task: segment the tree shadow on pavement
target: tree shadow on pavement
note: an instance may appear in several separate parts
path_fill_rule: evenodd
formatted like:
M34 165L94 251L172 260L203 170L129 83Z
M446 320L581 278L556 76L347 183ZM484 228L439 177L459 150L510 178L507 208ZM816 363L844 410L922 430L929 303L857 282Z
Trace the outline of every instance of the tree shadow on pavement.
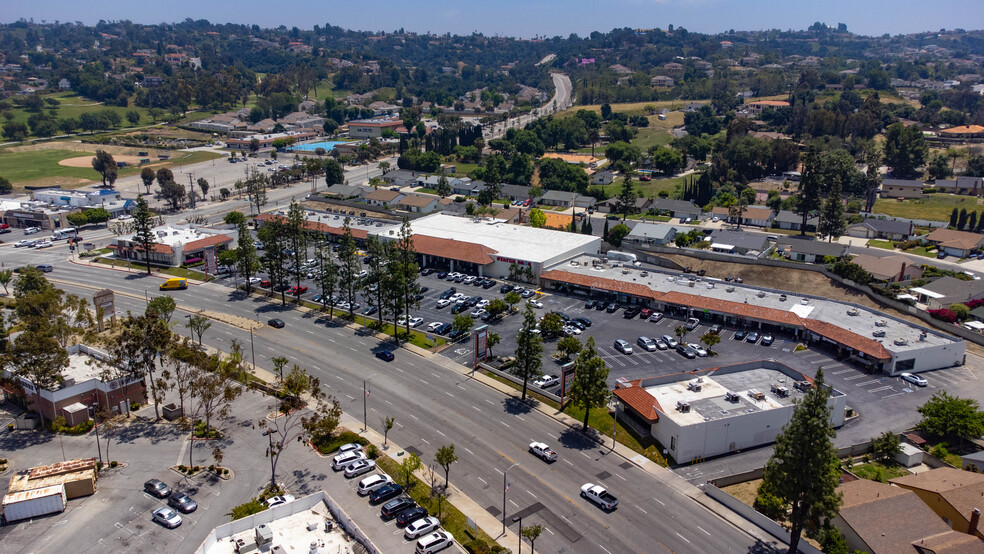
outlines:
M529 399L529 398L525 401L518 398L510 397L506 397L503 402L506 413L513 415L524 414L530 413L533 409L535 400Z
M749 547L747 552L750 554L783 554L787 552L788 548L787 546L778 542L771 542L767 543L762 541L761 539L758 539L755 544Z
M4 433L0 439L0 452L12 452L21 449L49 443L56 438L56 434L45 431L17 430Z
M561 432L559 438L560 444L565 448L580 450L589 450L599 446L600 434L591 427L586 433L581 431L580 426L574 428L568 428Z
M116 428L112 434L112 441L118 444L131 444L140 439L147 439L152 444L176 440L190 433L190 429L180 425L155 423L151 421L138 420Z

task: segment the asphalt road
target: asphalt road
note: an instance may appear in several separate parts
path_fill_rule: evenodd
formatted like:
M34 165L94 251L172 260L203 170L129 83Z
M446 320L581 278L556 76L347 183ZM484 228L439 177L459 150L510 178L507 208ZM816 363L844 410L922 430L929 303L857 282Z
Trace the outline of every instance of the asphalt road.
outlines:
M251 349L249 332L215 322L205 334L207 344L228 351L233 338L254 352L257 365L271 369L273 356L283 355L312 371L349 414L361 414L364 382L369 381L369 425L380 431L384 417L395 416L397 423L390 436L400 444L416 449L427 464L441 445L457 444L460 460L452 469L451 480L483 507L496 514L502 509L502 472L518 461L519 465L509 472L506 511L509 525L514 514L526 510L525 524L538 521L549 529L537 542L542 551L575 552L639 552L656 550L706 552L749 551L757 542L663 482L677 478L666 472L657 477L637 467L537 411L510 400L485 385L431 360L399 350L395 362L384 363L371 355L380 342L317 317L254 298L246 299L220 285L208 284L173 293L183 309L206 309L265 320L275 316L286 321L286 329L263 328L255 334ZM158 295L159 277L66 263L64 245L43 251L26 251L0 247L0 259L9 264L49 262L57 267L47 276L68 292L91 295L96 288L110 287L117 292L117 310L143 311L146 299ZM580 485L586 482L604 483L622 502L614 513L606 514L577 496ZM527 453L528 443L534 440L545 441L558 451L560 459L549 467ZM181 312L175 315L178 332L184 332Z

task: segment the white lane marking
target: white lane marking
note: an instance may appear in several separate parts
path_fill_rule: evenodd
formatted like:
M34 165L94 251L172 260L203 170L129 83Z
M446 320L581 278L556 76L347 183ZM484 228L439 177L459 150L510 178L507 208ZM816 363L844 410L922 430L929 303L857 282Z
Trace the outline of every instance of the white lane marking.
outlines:
M581 454L581 455L585 456L585 457L590 459L590 456L584 452L580 452Z
M645 510L637 505L634 506L643 513L645 514L649 514Z
M430 385L429 382L426 381L422 379L419 379L421 382L428 386Z
M554 535L554 534L549 528L545 527L543 529L548 532L552 535Z
M665 506L665 503L654 497L653 496L653 500L654 500L660 504Z
M868 392L871 393L878 392L891 389L893 387L891 386L882 386L884 387L880 387L873 389L869 389Z
M613 474L617 477L623 480L623 481L627 481L626 479L619 474Z
M517 508L519 508L519 505L514 502L513 500L509 499L509 502L514 506Z
M474 453L467 448L465 447L462 448L470 454L474 456Z
M472 407L475 411L482 412L482 410L476 406L472 406Z
M421 441L429 445L431 443L425 439L421 438Z
M499 470L498 468L494 468L496 472L500 473L498 474L503 474L503 471Z
M494 405L494 402L490 401L492 400L485 399L486 402L490 404Z
M707 531L702 528L698 525L696 527L701 531L709 536L711 536L711 534Z
M405 371L397 367L395 367L396 370L402 373L405 373Z
M321 368L317 366L313 365L312 364L312 368L318 371L321 371Z
M611 554L612 554L611 552L602 545L599 544L600 548L606 552L606 553Z
M479 480L483 482L486 486L488 486L488 482L483 479L484 478L478 477Z
M526 492L535 498L537 498L537 496L533 493L531 491L527 490Z
M509 426L506 422L502 421L500 421L500 423L508 428L511 428L511 426Z
M467 389L459 384L456 384L457 387L463 390L467 390Z
M518 416L514 416L518 419L520 419L520 420L525 422L526 420L520 416L516 415Z
M445 394L450 397L454 398L454 395L449 392L445 391Z
M891 394L880 397L880 398L885 399L883 398L888 398L900 395L905 394L904 392L900 392L892 394Z
M334 375L336 378L342 381L344 381L344 378L336 374L337 375Z
M441 376L435 373L431 372L431 375L438 379L441 379Z
M442 436L446 437L447 435L439 430L435 429L435 433L436 432Z
M384 402L390 405L393 405L391 404L393 403L388 400L384 399Z
M566 460L562 460L569 465L573 466L573 464L569 461L565 459Z
M675 533L676 535L688 543L692 542L690 541L684 537L684 536L679 533Z
M350 395L346 394L347 397L351 400L355 400L355 397L354 397Z
M860 386L865 386L877 383L880 381L873 379L871 380L865 381L857 383L855 383L855 386L862 387Z
M411 417L415 419L419 420L419 418L413 414L411 413L409 414L407 414Z

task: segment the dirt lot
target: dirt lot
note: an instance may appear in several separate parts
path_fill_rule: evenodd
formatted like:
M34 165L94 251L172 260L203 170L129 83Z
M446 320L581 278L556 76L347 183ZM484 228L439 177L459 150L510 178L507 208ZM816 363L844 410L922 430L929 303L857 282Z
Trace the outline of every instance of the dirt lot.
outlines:
M138 162L137 153L142 150L147 150L146 148L142 149L112 145L101 145L70 141L52 141L27 145L10 147L6 150L13 152L27 152L47 150L66 150L82 152L94 153L98 150L103 150L111 154L115 157L128 155L134 157ZM86 157L87 161L92 157ZM88 167L88 161L85 166Z
M759 487L763 479L756 479L727 486L721 489L748 506L752 506L754 502Z

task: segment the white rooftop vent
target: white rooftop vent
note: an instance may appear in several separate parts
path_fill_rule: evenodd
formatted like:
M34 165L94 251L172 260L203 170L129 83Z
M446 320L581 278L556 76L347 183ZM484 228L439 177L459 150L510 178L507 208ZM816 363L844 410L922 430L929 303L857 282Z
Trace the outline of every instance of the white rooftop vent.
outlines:
M805 298L801 300L801 304L806 305L808 305L810 300Z
M857 308L856 308L853 307L846 311L849 316L858 316L860 312Z
M764 298L766 295L767 294L763 291L759 291L757 294L758 297L760 298Z
M875 326L878 327L886 327L887 325L887 321L885 320L879 320L875 322Z
M898 338L893 341L893 343L897 346L904 346L908 345L908 341L906 339L902 338Z

